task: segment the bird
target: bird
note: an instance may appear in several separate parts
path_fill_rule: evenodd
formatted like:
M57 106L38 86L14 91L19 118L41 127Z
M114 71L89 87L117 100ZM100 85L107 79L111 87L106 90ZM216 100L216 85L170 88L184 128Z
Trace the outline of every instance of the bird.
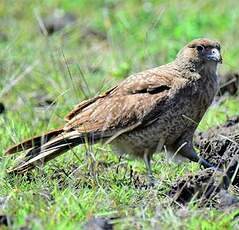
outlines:
M198 163L206 168L213 166L197 154L193 145L193 135L200 121L210 105L218 89L218 79L217 70L218 64L222 63L221 49L218 41L205 38L200 38L191 41L180 50L172 62L137 73L131 75L104 93L79 103L65 118L66 122L64 126L47 132L24 141L11 147L4 152L7 154L25 151L24 159L14 167L8 170L9 173L21 174L36 167L42 166L59 155L77 146L85 143L92 144L98 143L111 145L113 150L118 154L128 154L136 158L142 159L145 163L149 178L153 178L151 160L154 153L164 152L169 156L173 156L183 161L187 159Z

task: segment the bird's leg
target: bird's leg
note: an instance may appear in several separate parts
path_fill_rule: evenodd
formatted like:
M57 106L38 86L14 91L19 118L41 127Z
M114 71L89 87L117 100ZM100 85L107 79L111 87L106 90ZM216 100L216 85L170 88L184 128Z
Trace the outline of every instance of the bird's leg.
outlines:
M116 169L116 170L117 175L119 171L119 167L122 159L122 155L119 155L117 168Z
M145 153L144 156L144 160L147 171L149 182L150 186L154 186L154 182L155 182L152 172L151 163L151 158L149 154L147 153Z
M210 163L203 158L198 156L191 143L183 142L185 143L179 143L176 145L177 149L176 151L181 155L187 158L192 161L197 162L205 168L216 168L216 166Z

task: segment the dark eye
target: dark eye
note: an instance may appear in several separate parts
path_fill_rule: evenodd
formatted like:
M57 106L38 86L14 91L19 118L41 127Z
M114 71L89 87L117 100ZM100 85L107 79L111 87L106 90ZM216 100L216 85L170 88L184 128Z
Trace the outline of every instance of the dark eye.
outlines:
M200 45L197 45L196 48L198 51L203 51L204 50L204 46Z

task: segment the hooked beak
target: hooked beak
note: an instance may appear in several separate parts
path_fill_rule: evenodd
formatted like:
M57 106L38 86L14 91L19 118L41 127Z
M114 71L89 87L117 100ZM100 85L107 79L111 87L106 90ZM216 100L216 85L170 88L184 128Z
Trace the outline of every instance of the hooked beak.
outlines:
M216 62L222 63L222 58L220 52L217 48L211 48L213 49L209 49L206 53L207 60L212 60Z

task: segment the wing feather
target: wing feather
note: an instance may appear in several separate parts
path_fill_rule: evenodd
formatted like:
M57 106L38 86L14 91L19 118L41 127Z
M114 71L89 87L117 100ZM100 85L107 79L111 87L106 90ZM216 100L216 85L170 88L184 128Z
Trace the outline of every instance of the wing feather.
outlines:
M107 92L104 96L98 97L92 102L87 104L87 106L81 106L75 116L70 116L71 118L65 126L63 130L67 131L73 129L86 133L89 132L107 132L112 131L112 136L122 130L131 130L131 127L136 128L144 123L146 125L143 121L147 121L147 123L152 123L156 118L160 116L160 107L163 107L170 95L174 93L177 87L177 77L160 72L148 71L150 72L145 72L134 75L124 81L116 88Z
M87 107L99 99L102 98L106 97L109 93L113 91L117 86L114 87L107 91L103 94L97 96L81 102L74 107L74 109L65 116L65 120L68 121L70 120L79 113L85 108Z

